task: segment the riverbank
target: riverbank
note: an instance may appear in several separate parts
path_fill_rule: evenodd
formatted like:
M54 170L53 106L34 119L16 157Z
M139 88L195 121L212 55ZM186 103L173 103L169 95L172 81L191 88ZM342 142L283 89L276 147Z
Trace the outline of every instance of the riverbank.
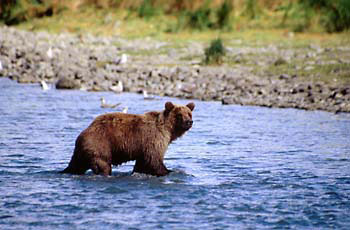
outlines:
M334 112L350 112L350 46L345 44L337 46L321 46L317 44L308 44L296 47L277 43L266 46L257 44L251 45L241 45L245 41L234 39L226 41L227 54L223 66L208 66L202 65L206 44L198 41L191 41L175 44L170 41L161 41L148 37L141 39L128 40L118 36L100 37L85 33L81 34L62 33L58 34L50 34L46 32L31 32L8 27L0 27L0 60L2 64L0 71L0 76L8 77L21 83L28 83L44 81L54 84L59 88L78 89L93 91L119 91L118 83L123 82L123 92L135 92L140 93L144 90L154 95L220 101L224 104L254 105L271 107L296 108L311 110L324 110ZM286 40L294 34L287 34ZM127 57L126 61L122 56Z

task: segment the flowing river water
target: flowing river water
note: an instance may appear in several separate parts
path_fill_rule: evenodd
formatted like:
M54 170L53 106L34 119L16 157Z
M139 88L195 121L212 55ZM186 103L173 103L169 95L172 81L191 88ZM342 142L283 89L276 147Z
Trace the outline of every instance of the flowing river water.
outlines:
M82 91L44 90L37 84L20 85L3 77L0 81L0 229L233 229L350 229L350 114L335 114L319 111L307 111L291 109L272 109L259 107L234 105L224 106L217 102L207 102L195 101L196 107L193 113L194 125L188 133L169 146L164 163L175 172L165 177L155 177L137 174L131 175L134 162L113 168L112 177L95 176L90 172L82 176L62 175L57 173L66 167L73 152L75 140L79 133L89 125L96 116L128 106L129 112L138 114L153 110L162 110L166 101L184 104L190 101L171 98L160 98L156 100L144 100L141 95L125 93L120 95L107 92L90 93ZM121 107L116 109L100 109L100 97L105 97L108 102L122 102Z

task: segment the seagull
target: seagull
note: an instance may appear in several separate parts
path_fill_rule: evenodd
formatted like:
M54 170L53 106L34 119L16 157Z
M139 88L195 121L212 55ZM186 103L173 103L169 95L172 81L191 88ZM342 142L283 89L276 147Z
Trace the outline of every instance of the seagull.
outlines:
M0 71L3 70L3 66L1 60L0 63Z
M127 113L128 111L128 107L127 106L123 108L122 113Z
M116 60L116 64L123 64L127 63L127 60L128 58L126 54L122 54L120 59L118 59Z
M40 83L43 90L46 91L50 89L50 88L47 83L43 80L41 80Z
M116 93L120 93L123 92L123 85L122 81L118 81L118 83L116 86L112 86L108 87L111 88L109 89Z
M127 58L128 59L126 54L122 54L120 62L120 64L124 64L127 62Z
M51 46L50 46L46 53L49 59L52 59L53 57L53 52Z
M143 94L144 100L152 100L156 98L152 95L149 95L146 90L143 90Z
M104 98L102 97L100 98L101 102L101 108L115 108L121 104L122 103L112 104L106 104L106 102Z

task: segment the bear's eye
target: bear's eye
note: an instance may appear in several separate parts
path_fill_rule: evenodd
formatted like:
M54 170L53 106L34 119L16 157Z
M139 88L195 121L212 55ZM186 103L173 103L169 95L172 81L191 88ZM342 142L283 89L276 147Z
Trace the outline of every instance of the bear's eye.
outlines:
M176 119L181 120L182 119L182 115L181 114L177 114L176 117Z

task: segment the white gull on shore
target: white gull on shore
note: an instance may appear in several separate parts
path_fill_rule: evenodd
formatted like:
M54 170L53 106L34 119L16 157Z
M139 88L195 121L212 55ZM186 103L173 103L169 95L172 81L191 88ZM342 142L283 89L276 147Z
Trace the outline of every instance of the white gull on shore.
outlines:
M41 86L44 91L46 91L50 89L50 88L47 83L43 80L41 80L40 83Z
M111 88L109 89L116 93L120 93L123 92L123 85L122 81L118 81L118 83L116 86L112 86L108 87Z
M120 58L119 58L114 62L117 64L123 64L127 63L128 59L127 55L126 54L122 54Z
M53 51L51 46L50 46L46 53L49 59L52 59L53 57Z
M128 111L128 107L127 106L123 108L122 113L127 113Z

